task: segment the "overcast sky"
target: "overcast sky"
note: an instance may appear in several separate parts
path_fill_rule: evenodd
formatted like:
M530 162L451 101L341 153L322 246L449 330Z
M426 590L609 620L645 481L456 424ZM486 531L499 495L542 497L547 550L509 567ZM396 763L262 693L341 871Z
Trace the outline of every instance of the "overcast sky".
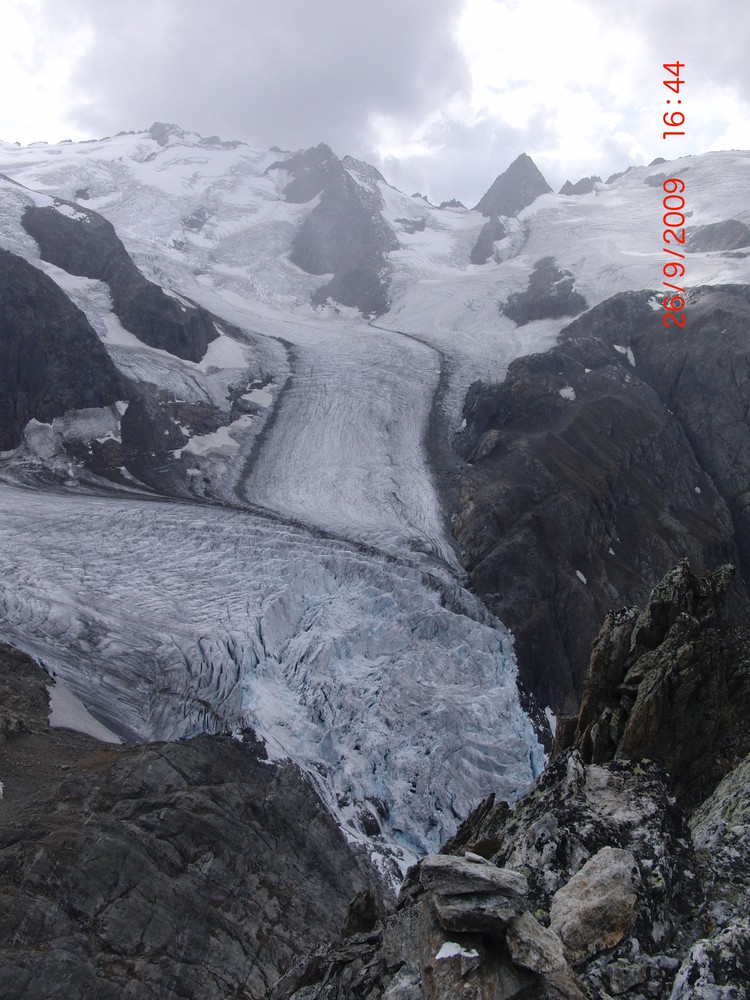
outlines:
M348 153L376 164L389 181L410 194L418 190L438 202L455 196L471 206L518 153L528 152L554 187L593 173L603 176L652 159L711 149L750 148L750 7L745 0L632 0L616 6L595 0L213 0L0 0L0 138L23 143L100 137L166 120L206 135L243 139L256 148L299 149L325 140L341 156ZM662 139L667 98L678 99L663 86L662 62L685 62L680 96L686 137Z

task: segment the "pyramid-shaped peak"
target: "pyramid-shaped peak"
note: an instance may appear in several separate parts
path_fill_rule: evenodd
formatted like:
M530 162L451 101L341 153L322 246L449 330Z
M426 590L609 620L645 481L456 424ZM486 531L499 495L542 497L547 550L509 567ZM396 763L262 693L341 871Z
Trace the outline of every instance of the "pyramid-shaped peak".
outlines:
M552 190L529 155L523 152L510 165L505 172L498 176L492 185L474 208L486 216L513 216L533 202L539 196Z

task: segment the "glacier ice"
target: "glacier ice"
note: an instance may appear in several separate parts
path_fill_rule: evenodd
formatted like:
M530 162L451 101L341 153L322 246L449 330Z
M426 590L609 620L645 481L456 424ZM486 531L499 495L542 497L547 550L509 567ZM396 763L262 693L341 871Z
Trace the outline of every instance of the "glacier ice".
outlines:
M541 769L544 754L519 703L512 642L506 630L450 578L361 546L321 536L269 517L204 505L85 495L78 491L52 495L0 484L0 634L40 658L107 727L126 739L175 739L206 731L228 731L252 724L266 741L271 757L292 757L312 778L324 798L353 836L379 832L383 842L400 844L405 854L435 849L481 798L493 790L512 799Z

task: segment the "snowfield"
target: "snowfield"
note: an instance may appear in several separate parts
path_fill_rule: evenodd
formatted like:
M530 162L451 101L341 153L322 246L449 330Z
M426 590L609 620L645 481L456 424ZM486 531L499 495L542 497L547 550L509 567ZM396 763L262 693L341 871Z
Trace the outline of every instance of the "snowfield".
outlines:
M662 288L661 189L644 181L660 173L684 178L689 226L733 218L750 224L750 153L717 153L636 169L582 197L543 196L507 223L508 234L486 266L472 265L468 256L486 220L473 211L436 209L391 188L354 164L357 183L376 187L400 248L390 253L392 307L372 322L335 302L313 310L309 299L326 277L306 274L288 261L294 234L316 202L288 205L280 195L290 176L270 166L286 154L202 143L197 135L173 132L163 146L145 132L89 143L20 148L0 142L0 242L48 273L85 313L116 364L128 377L180 401L209 403L226 414L226 427L192 435L177 455L197 496L205 476L222 504L186 504L140 495L87 495L71 466L68 491L45 492L23 487L22 464L50 461L65 428L88 426L116 438L119 426L112 412L62 417L53 427L29 426L26 444L0 467L0 634L40 658L65 684L70 720L91 714L116 735L133 739L171 739L208 731L256 728L273 756L289 756L307 771L346 832L404 863L420 851L435 849L488 791L510 798L524 790L542 766L543 754L518 698L513 645L506 631L463 589L464 575L436 490L425 442L431 410L440 404L450 426L460 429L465 392L474 379L501 379L514 357L550 348L569 317L517 326L498 309L510 294L523 291L536 261L548 255L570 272L590 307L625 289ZM77 199L110 220L143 274L186 303L199 303L217 316L221 334L198 365L145 346L124 330L113 312L108 287L40 261L37 246L19 224L25 205ZM750 281L750 257L696 252L688 256L686 284ZM255 409L239 418L231 408L232 393ZM407 233L403 219L425 225Z

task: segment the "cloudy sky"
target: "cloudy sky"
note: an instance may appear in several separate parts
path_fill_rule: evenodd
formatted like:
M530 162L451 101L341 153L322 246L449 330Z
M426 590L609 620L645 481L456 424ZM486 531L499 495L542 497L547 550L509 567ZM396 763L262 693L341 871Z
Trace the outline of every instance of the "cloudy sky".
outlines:
M377 164L391 182L409 193L419 190L438 202L454 196L471 205L519 152L529 152L554 188L592 172L605 177L634 163L711 149L750 148L750 8L744 0L632 0L616 6L595 0L210 0L0 0L0 138L23 143L99 137L168 120L205 135L244 139L254 147L296 149L326 141L341 155L348 153ZM662 138L668 97L663 62L685 62L680 96L686 136Z

